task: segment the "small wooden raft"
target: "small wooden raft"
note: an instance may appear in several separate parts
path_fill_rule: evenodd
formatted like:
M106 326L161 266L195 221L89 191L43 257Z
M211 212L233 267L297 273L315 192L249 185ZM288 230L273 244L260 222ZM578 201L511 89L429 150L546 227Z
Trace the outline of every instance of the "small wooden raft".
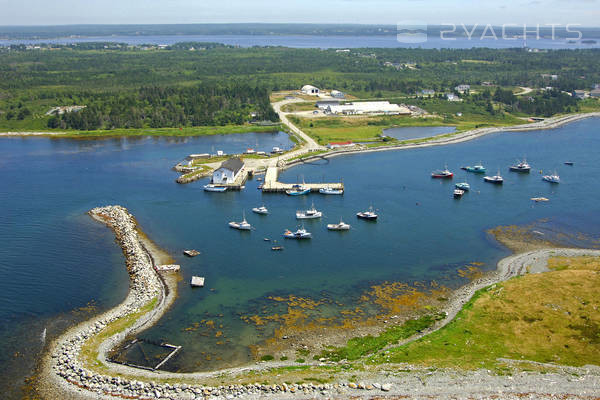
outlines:
M204 287L205 278L203 277L193 276L191 282L191 286L194 287Z
M179 271L180 269L180 265L177 265L174 264L170 265L160 265L156 267L158 271L164 272L169 271Z
M194 257L199 255L201 253L196 250L186 250L182 253L187 256L190 257Z

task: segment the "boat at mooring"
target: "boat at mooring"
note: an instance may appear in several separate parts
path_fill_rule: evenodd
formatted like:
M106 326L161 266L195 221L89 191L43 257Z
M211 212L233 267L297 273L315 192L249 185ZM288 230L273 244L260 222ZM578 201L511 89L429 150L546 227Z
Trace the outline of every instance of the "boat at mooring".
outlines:
M330 187L326 187L319 189L319 191L320 194L329 195L343 195L344 191L340 189L334 189Z
M465 191L469 191L470 189L470 184L466 182L455 183L455 188L458 189Z
M245 217L245 213L244 213L242 221L238 222L233 221L228 224L230 227L239 230L251 230L252 228L251 224L248 223Z
M292 196L296 196L308 194L310 192L310 188L308 188L302 185L298 184L297 184L292 187L292 189L286 190L286 194Z
M303 227L296 230L298 231L293 232L289 230L289 229L284 232L283 236L288 239L310 239L313 235L309 232Z
M559 176L555 171L554 174L548 175L543 176L542 179L550 183L554 183L556 184L560 183L560 178Z
M514 172L529 173L531 169L531 167L524 158L522 161L518 161L517 164L511 165L509 168L509 170Z
M337 224L328 224L327 227L328 230L341 231L351 230L351 225L347 224L343 222L342 218L340 218L340 222Z
M499 171L498 170L497 175L491 176L485 176L484 179L485 182L496 184L503 184L503 177L501 176Z
M262 206L253 208L252 211L257 214L264 215L266 215L270 213L264 204Z
M461 167L461 169L462 169L468 172L481 174L486 172L486 168L480 163L480 164L472 166Z
M377 220L378 216L374 211L372 206L368 209L370 210L359 212L356 214L358 218L359 218L372 221Z
M322 216L322 212L317 210L314 205L314 203L313 202L311 208L307 210L301 211L300 210L296 211L296 218L299 219L314 219L321 218Z
M444 170L438 170L431 173L432 178L435 178L448 179L452 178L454 174L450 171L448 170L447 165Z
M208 185L204 185L204 190L208 192L225 192L227 189L227 187L223 186L217 186L213 184L206 184Z
M460 189L455 189L453 193L453 197L456 198L460 198L464 195L465 191Z

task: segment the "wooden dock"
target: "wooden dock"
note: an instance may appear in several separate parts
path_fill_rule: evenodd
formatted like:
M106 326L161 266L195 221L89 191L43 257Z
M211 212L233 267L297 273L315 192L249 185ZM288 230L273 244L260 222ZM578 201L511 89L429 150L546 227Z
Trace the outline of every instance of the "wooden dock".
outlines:
M276 167L268 167L265 175L262 192L284 192L287 190L293 189L293 187L297 183L283 183L278 181L278 177L279 169ZM323 188L330 188L336 190L344 190L344 183L303 183L302 185L308 188L313 192L317 192Z

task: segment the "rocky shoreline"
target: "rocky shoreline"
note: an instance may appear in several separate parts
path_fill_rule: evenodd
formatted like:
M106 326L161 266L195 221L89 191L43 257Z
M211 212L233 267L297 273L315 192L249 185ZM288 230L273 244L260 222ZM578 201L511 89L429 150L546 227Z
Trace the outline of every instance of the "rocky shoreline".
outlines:
M492 397L521 398L523 393L532 394L534 398L559 398L570 395L582 398L593 398L594 390L600 387L600 369L596 367L574 368L551 365L546 366L558 371L550 374L520 373L513 377L501 377L487 371L428 371L408 366L382 366L387 372L366 369L357 376L344 373L336 377L340 384L294 383L209 386L199 384L202 379L217 375L233 377L237 374L252 371L268 370L274 367L292 365L288 363L261 363L257 365L207 373L180 374L156 371L147 371L112 363L105 358L109 350L123 341L128 334L147 328L161 317L172 300L167 286L155 268L152 252L145 247L143 237L137 232L135 218L124 208L117 205L90 210L90 215L113 229L126 257L126 263L130 278L130 291L125 301L113 309L71 329L54 342L44 363L40 391L46 398L53 399L60 393L62 398L85 399L112 399L117 398L140 399L230 399L235 398L256 399L266 397L303 399L318 397L341 398L362 398L408 396L412 398L459 398L463 397L488 398ZM414 340L449 323L477 290L518 275L545 271L548 258L558 256L600 256L600 251L579 249L543 249L511 256L501 260L496 271L456 291L449 303L446 318L431 329L409 340ZM103 331L113 321L137 313L155 299L157 303L130 326L106 339L97 346L99 367L89 368L81 357L84 344ZM168 383L156 382L165 379L176 379L189 383ZM396 367L403 373L393 373Z

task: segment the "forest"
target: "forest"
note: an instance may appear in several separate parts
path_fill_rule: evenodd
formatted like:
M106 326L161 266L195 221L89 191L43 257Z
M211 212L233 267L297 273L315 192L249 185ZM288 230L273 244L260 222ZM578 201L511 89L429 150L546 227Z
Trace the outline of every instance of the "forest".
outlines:
M577 89L589 89L600 82L600 49L532 51L525 49L354 49L350 51L272 47L239 48L211 43L191 43L187 42L162 48L111 43L88 43L72 45L44 45L37 49L19 46L0 48L0 129L97 129L194 126L239 124L257 120L278 120L269 103L269 96L273 91L296 90L308 83L327 89L338 89L364 99L413 97L425 88L439 93L452 92L457 84L466 84L482 88L471 94L461 94L463 99L490 113L499 112L498 107L490 107L490 103L504 104L502 112L546 116L579 109L577 101L568 94ZM58 116L45 115L54 106L86 105L82 111ZM511 91L517 87L550 88L544 91L534 91L526 100L496 89ZM495 86L487 91L483 85Z

